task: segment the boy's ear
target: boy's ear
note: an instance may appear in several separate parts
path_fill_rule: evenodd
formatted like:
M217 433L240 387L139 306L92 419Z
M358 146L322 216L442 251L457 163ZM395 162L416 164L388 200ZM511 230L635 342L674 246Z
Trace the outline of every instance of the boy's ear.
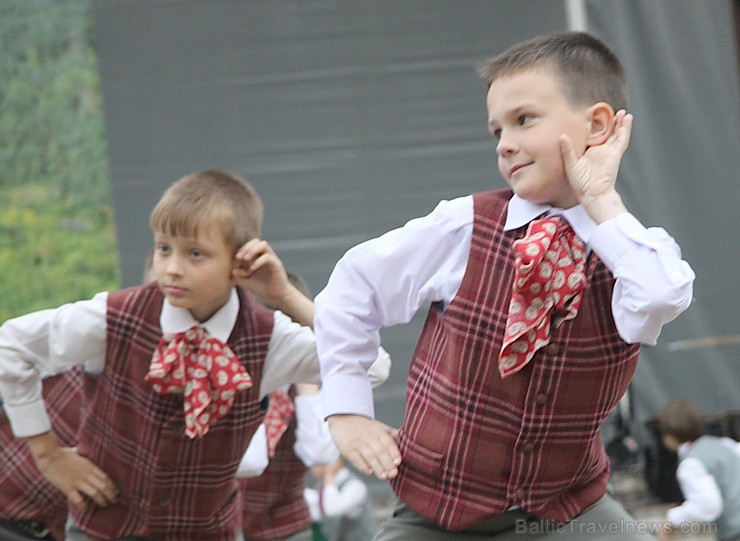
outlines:
M589 134L587 140L587 146L595 146L603 144L612 135L614 128L614 121L615 113L612 107L608 104L604 102L598 102L589 108Z

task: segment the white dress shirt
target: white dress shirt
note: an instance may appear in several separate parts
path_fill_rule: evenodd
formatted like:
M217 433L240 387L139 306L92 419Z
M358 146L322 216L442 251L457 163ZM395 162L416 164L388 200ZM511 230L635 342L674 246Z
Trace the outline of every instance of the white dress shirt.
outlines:
M455 296L461 284L468 262L474 218L472 195L440 203L428 216L412 220L402 227L352 248L337 264L326 287L315 299L316 311L314 325L321 364L325 414L358 414L373 418L374 413L371 389L365 374L379 342L379 329L408 322L425 302L438 302L445 308ZM694 274L688 263L682 260L679 247L662 228L645 229L631 214L624 213L597 226L581 205L565 210L534 204L515 196L509 202L505 230L511 230L522 226L544 213L563 215L588 248L596 253L616 278L612 301L612 311L620 337L630 343L655 344L662 327L688 307L691 301Z
M67 304L55 309L44 310L9 320L0 327L0 394L14 433L18 437L34 436L49 431L51 427L41 393L41 374L56 374L74 365L84 364L86 372L101 374L105 361L107 292L103 292L88 300ZM310 328L299 325L279 311L275 311L273 332L269 343L260 384L260 396L264 396L286 384L298 382L319 383L319 368L316 354L314 334ZM234 326L240 307L235 288L228 302L202 325L215 337L226 342ZM165 299L160 318L163 333L174 333L184 331L200 323L194 319L188 310L174 307Z
M667 510L667 520L674 526L695 522L712 522L719 518L723 510L723 500L721 492L714 478L708 471L701 461L692 457L684 458L691 447L691 441L680 445L677 453L680 460L675 473L685 500L680 506ZM721 438L721 443L732 449L740 456L740 443L730 438Z

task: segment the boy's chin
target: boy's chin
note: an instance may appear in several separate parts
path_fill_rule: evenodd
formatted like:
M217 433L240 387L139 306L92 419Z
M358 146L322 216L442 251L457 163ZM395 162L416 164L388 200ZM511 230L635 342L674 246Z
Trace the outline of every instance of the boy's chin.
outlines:
M513 192L519 197L531 203L549 205L553 207L566 209L574 206L578 204L577 196L569 186L557 193L552 190L543 190L538 187L529 185L525 183L512 183L510 186Z

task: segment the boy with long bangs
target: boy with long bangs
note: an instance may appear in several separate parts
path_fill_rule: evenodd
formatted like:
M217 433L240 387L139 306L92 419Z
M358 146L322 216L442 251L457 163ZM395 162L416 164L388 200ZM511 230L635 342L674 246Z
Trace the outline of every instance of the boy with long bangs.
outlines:
M690 305L694 275L673 239L661 228L646 229L627 210L615 188L618 166L631 136L632 116L626 113L626 80L620 63L606 45L586 33L566 32L541 36L515 46L484 64L479 71L487 83L488 125L496 143L499 169L510 188L441 202L431 214L350 250L338 263L325 289L316 298L315 330L322 371L325 411L337 447L362 471L391 481L398 502L381 529L375 541L494 539L650 539L606 493L610 465L599 437L599 426L624 393L635 370L641 343L655 344L662 327ZM382 328L409 321L425 302L433 303L411 362L407 390L406 417L399 432L373 419L371 392L364 375Z
M66 539L92 541L129 538L175 541L231 541L241 539L238 494L234 473L251 437L265 416L259 400L282 385L298 381L318 383L318 367L312 330L291 321L311 322L314 305L290 284L278 259L257 250L237 250L259 234L263 207L254 189L238 176L220 171L204 171L180 179L168 189L150 215L155 244L153 263L154 283L118 291L101 293L87 300L9 320L0 329L0 392L15 435L24 438L42 474L66 495L71 505ZM60 447L52 434L40 392L41 372L52 374L74 364L84 364L87 372L98 375L89 411L80 426L77 449ZM254 302L244 289L235 285L239 279L285 312L268 310Z

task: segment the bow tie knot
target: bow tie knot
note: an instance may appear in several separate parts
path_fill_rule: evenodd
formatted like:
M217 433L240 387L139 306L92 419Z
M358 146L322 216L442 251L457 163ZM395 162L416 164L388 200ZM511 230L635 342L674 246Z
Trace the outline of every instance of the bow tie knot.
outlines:
M186 428L186 434L191 438L204 436L208 431L209 425L224 417L231 408L237 392L250 388L252 384L251 378L229 347L214 337L204 327L196 326L180 333L168 333L163 336L155 350L146 379L157 393L183 393Z

